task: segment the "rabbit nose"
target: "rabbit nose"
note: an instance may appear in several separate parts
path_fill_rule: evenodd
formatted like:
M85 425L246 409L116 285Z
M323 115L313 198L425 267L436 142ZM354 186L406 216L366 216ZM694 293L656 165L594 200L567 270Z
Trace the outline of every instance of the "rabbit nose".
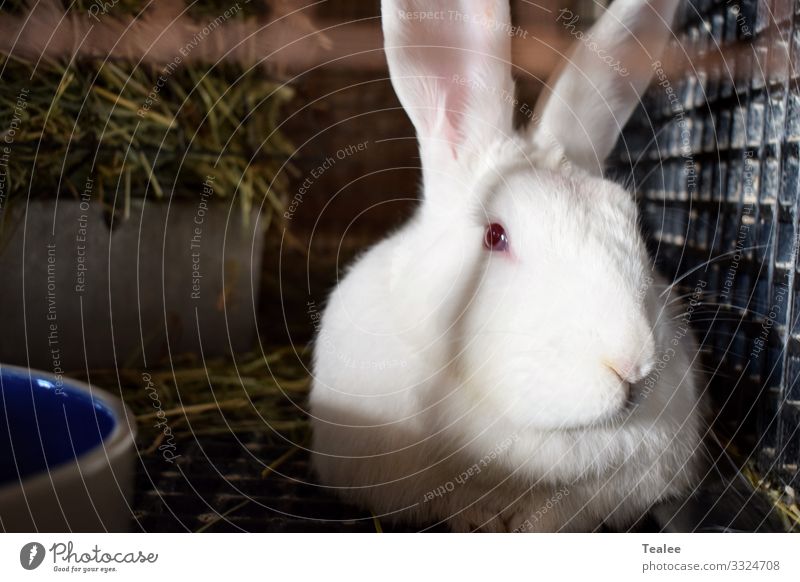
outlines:
M655 342L652 334L643 323L638 332L630 336L624 345L618 345L612 350L606 353L605 364L624 381L633 384L645 378L655 368Z
M652 358L648 358L639 361L621 358L614 359L607 362L608 367L624 382L630 384L636 383L646 377L652 370L654 366Z

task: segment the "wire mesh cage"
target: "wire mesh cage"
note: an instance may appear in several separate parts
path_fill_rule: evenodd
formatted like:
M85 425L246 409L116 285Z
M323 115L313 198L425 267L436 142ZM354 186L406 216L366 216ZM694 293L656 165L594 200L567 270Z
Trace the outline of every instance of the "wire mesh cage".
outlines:
M668 60L684 64L679 75L665 75L656 62L654 83L620 141L612 170L619 179L631 181L639 197L643 224L660 270L677 282L671 293L689 302L683 317L697 333L713 403L716 429L743 454L756 460L760 473L777 477L785 485L798 486L800 453L800 294L797 290L798 176L798 149L800 137L800 95L796 66L800 48L800 3L793 0L690 1L685 4Z

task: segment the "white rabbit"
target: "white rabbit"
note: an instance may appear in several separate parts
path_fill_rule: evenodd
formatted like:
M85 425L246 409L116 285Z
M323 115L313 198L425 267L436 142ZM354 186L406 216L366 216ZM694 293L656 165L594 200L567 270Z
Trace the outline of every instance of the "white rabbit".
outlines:
M656 502L688 492L696 477L702 426L693 341L678 329L640 237L634 198L620 186L602 178L602 164L649 81L653 63L665 46L678 0L617 0L575 49L538 106L530 129L515 133L512 123L515 104L510 58L511 28L507 1L382 0L382 14L386 53L395 89L418 134L422 161L423 201L414 219L359 258L331 295L315 346L310 404L313 427L313 462L322 484L384 519L423 526L445 522L455 531L560 531L629 526Z

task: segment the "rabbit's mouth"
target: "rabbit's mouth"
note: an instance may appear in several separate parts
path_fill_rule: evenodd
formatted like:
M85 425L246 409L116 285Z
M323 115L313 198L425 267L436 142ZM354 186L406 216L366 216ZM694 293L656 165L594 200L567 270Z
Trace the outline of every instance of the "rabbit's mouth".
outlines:
M628 419L638 406L637 398L640 392L637 388L637 382L632 381L614 367L606 365L609 377L604 381L612 383L614 388L608 392L606 398L606 404L603 411L596 417L575 428L586 430L611 427L617 427Z
M631 421L632 417L636 417L647 396L643 381L635 382L628 382L621 380L625 385L626 397L623 403L615 410L609 411L607 415L593 424L594 426L611 427L617 427Z
M615 375L619 384L620 390L625 394L624 402L618 411L614 411L610 414L613 416L617 415L622 417L626 417L636 409L640 404L643 396L641 380L632 380L625 377L624 375L612 368L612 371Z
M624 392L626 400L630 402L631 394L631 383L622 372L619 371L616 367L612 366L607 366L610 370L615 376L619 383L620 389Z

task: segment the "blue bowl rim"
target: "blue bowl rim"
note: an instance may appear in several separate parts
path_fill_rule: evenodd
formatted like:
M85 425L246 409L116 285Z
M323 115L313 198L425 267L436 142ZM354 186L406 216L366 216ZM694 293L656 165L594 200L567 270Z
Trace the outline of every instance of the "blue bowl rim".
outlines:
M31 379L40 378L56 383L60 382L70 390L81 392L98 401L110 412L114 422L113 430L98 445L86 451L75 460L63 462L49 470L45 470L28 476L20 480L0 486L0 504L7 498L15 497L22 490L26 496L35 494L35 490L43 488L51 490L56 484L75 479L85 479L90 475L109 466L111 460L123 454L134 445L137 429L134 416L122 400L106 391L86 383L68 378L59 379L52 374L35 369L4 364L0 364L0 375L8 370L26 376Z

